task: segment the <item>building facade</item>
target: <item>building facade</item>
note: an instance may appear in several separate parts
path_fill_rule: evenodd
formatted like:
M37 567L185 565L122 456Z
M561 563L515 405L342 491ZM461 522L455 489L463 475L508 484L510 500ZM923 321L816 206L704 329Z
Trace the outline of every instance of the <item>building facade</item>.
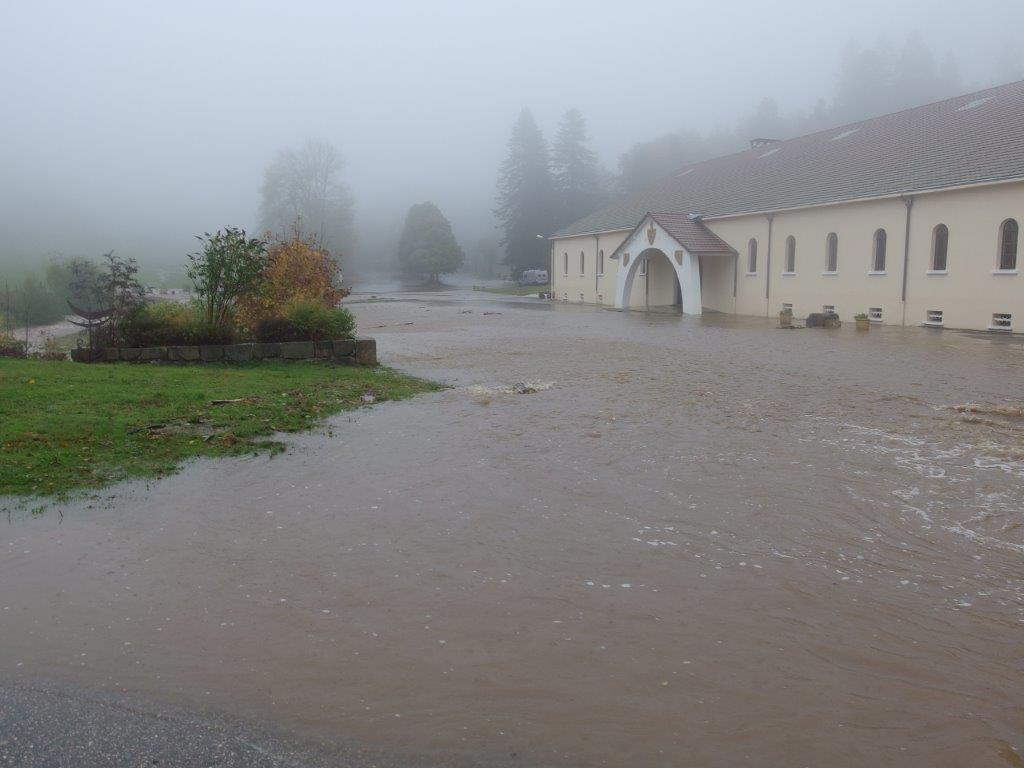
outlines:
M552 238L552 293L557 300L635 309L678 306L684 314L714 312L771 316L789 307L798 318L814 312L835 311L845 320L864 312L876 323L1017 332L1024 332L1024 271L1020 270L1020 225L1024 220L1024 83L1016 83L789 141L756 143L748 151L685 168L648 192L606 208L562 230Z

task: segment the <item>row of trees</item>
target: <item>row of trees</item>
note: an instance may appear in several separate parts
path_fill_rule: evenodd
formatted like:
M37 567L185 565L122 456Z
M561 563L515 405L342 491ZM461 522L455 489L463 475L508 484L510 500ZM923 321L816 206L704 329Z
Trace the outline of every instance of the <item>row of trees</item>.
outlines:
M602 169L589 145L585 121L577 109L565 113L550 149L529 110L524 109L514 124L506 158L498 171L496 215L500 226L504 261L515 272L525 268L549 266L549 244L541 238L605 205L612 196L636 193L682 166L744 149L752 138L789 138L956 95L963 90L956 60L951 54L938 59L916 32L899 48L882 40L869 47L851 43L842 57L832 98L821 99L811 111L784 112L773 99L766 98L732 126L706 134L684 129L636 144L619 157L619 173L615 176ZM1014 73L1007 69L1003 79L1011 80Z
M78 287L95 278L98 267L94 262L83 258L65 258L54 256L46 263L41 275L32 272L15 284L6 279L0 289L0 330L10 335L15 328L56 323L69 314L68 299ZM108 254L104 259L112 258L113 254Z
M515 273L523 269L548 266L549 245L543 238L559 228L600 207L609 198L595 152L590 148L585 120L579 110L571 109L563 115L553 144L550 148L529 110L523 109L513 127L506 158L500 167L497 185L497 206L495 210L502 233L500 244L505 250L505 261Z

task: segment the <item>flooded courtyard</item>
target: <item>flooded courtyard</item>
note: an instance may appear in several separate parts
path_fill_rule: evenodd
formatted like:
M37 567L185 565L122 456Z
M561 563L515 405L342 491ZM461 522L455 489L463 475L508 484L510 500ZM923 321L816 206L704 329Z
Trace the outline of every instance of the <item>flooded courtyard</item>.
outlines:
M758 765L815 766L1022 766L1024 754L1024 343L1011 337L893 328L782 331L764 319L612 311L457 291L351 298L361 333L376 337L383 363L452 385L441 393L346 414L294 440L288 455L195 463L177 476L31 515L15 509L0 539L0 679L63 681L253 720L326 746L359 744L421 759L469 765L593 766Z

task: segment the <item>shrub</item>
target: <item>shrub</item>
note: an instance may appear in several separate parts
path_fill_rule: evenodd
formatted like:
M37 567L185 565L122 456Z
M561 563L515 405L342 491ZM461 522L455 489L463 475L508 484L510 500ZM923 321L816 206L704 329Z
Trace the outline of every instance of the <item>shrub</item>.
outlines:
M143 306L130 317L125 330L125 342L128 346L139 347L185 345L220 344L233 343L234 335L231 325L222 328L207 322L202 309L194 305L186 305L173 302L159 302Z
M312 236L304 236L296 229L289 240L276 240L269 248L265 267L258 284L252 291L239 298L238 305L240 323L253 328L262 318L280 317L289 303L302 299L316 302L333 309L349 292L340 286L341 274L337 261Z
M349 309L327 307L318 301L302 300L291 301L285 308L284 316L297 328L306 333L307 339L318 340L351 338L354 334L355 320Z
M38 359L49 361L57 361L66 360L68 356L68 352L60 344L56 338L49 336L43 341L43 349L32 356Z
M27 346L26 342L18 340L12 336L0 332L0 357L15 358L23 358L27 356Z
M328 308L318 301L296 300L285 306L283 315L264 318L257 323L255 330L256 341L273 342L323 340L350 338L354 335L355 321L351 313L346 308Z
M231 325L234 306L238 299L256 290L266 265L266 243L261 239L248 237L244 230L228 227L223 231L196 237L202 242L202 251L189 255L188 276L192 282L207 325L227 330Z

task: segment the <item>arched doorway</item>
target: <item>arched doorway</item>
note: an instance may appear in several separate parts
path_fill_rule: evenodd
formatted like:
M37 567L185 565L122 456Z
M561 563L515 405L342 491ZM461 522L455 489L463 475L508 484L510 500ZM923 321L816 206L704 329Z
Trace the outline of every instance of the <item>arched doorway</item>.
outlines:
M671 214L647 214L617 249L612 258L621 259L616 278L615 307L619 309L662 307L681 307L683 314L699 316L702 312L700 256L689 248L687 242L693 241L705 249L701 253L722 253L735 254L723 240L720 245L715 244L717 237L690 217ZM667 230L661 220L668 221L672 226ZM713 251L707 247L710 241L716 247Z
M623 288L624 306L652 310L666 310L681 311L683 307L683 287L680 282L678 267L665 252L658 248L651 247L644 250L631 259L630 263L625 265L626 275Z

